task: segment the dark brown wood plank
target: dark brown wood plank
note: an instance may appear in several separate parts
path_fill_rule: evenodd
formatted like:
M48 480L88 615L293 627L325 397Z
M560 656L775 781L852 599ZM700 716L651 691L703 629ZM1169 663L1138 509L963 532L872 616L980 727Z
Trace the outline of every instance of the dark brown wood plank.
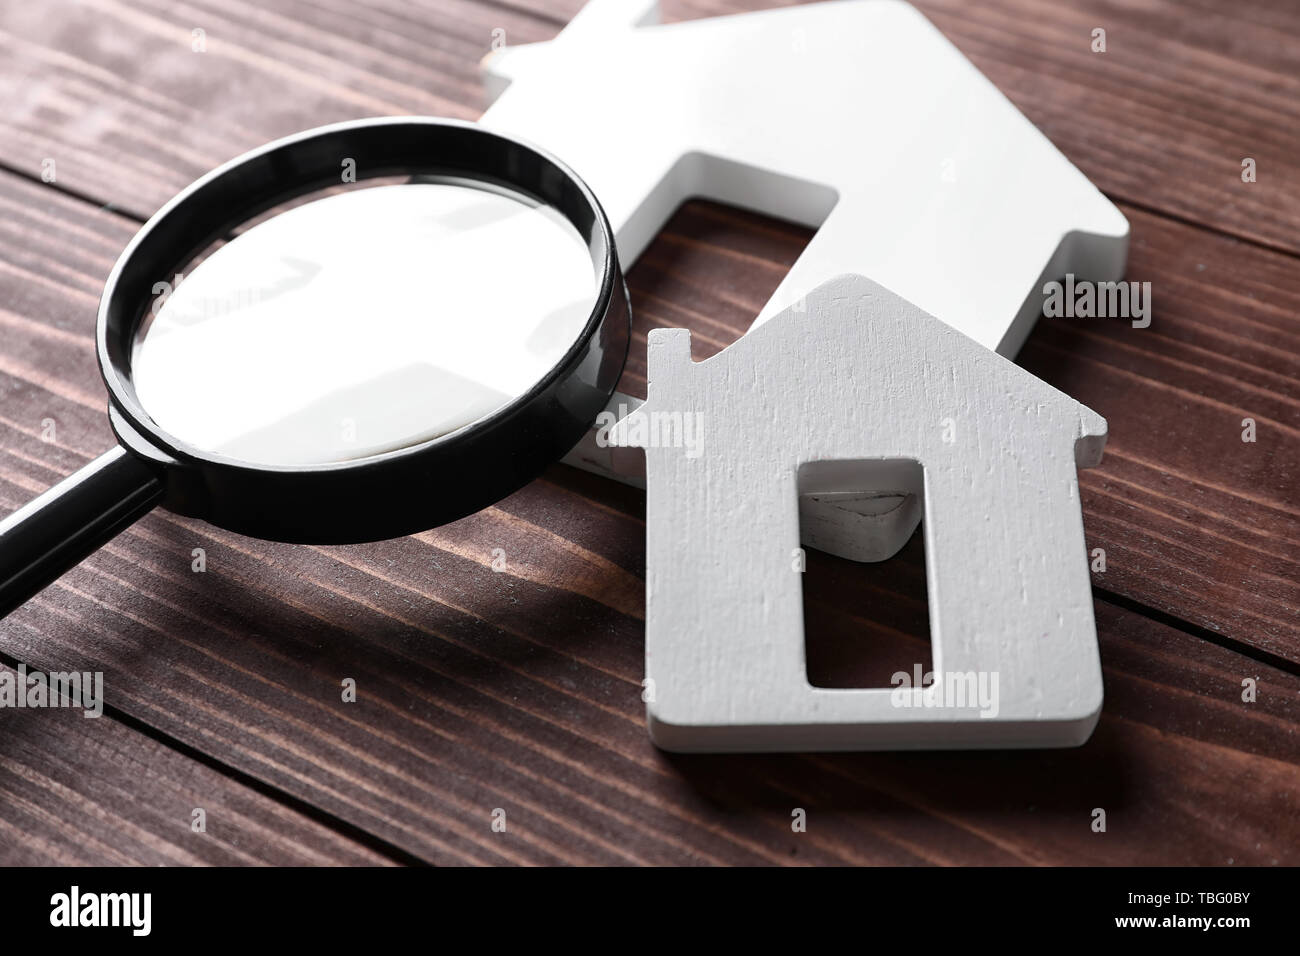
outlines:
M1109 697L1098 736L1081 751L1045 754L867 755L831 757L679 758L656 752L645 735L640 695L644 532L641 494L559 466L544 479L479 515L414 538L350 548L303 548L260 542L155 512L0 625L0 650L35 667L104 669L115 707L253 777L433 862L1160 862L1296 861L1297 678L1102 602L1097 606ZM7 289L0 410L0 507L9 509L101 451L110 442L90 343L95 283L133 226L110 214L13 177L0 180L0 274ZM653 301L680 302L679 283L701 297L688 310L729 320L751 313L763 279L725 283L707 256L763 237L699 240L690 216L726 223L733 212L691 206L632 278L643 321L654 321ZM917 606L920 566L915 549L901 560L809 580L809 612L832 642L898 631L896 650L926 654L916 620L883 609ZM818 825L802 836L789 832L789 813L797 805L809 809ZM1089 831L1090 811L1114 806L1110 838ZM680 259L657 281L652 271L684 250L705 258L688 268ZM1260 677L1260 702L1240 703L1240 680ZM359 701L344 705L338 690L345 676L358 681ZM194 547L207 549L207 573L189 570ZM507 809L508 833L491 833L490 814ZM489 570L494 546L507 552L507 573ZM40 440L44 418L56 421L55 441ZM1242 245L1245 262L1269 255Z
M28 175L41 176L43 159L53 158L59 186L144 217L209 168L261 143L315 125L373 115L424 114L474 119L484 104L477 63L489 50L496 29L514 44L550 37L554 25L509 6L458 0L415 6L401 0L283 0L274 4L243 0L176 7L165 0L126 3L115 0L57 0L45 5L8 4L0 10L0 57L7 82L0 86L0 162ZM193 29L204 30L205 53L193 52Z
M1107 572L1093 575L1094 584L1288 660L1300 662L1300 300L1300 260L1253 247L1126 207L1135 230L1129 272L1151 282L1154 307L1150 329L1134 329L1124 320L1042 319L1019 357L1024 367L1107 417L1111 429L1103 465L1080 474L1090 546L1107 550ZM1243 442L1243 420L1254 420L1257 441Z
M145 216L208 168L269 139L321 123L376 114L424 113L473 118L484 105L476 67L499 29L510 44L549 38L582 6L582 0L524 0L506 5L457 0L416 7L397 0L285 0L269 5L248 0L206 0L179 9L163 0L55 0L39 5L10 4L0 14L0 53L9 76L25 79L0 87L0 162L38 176L43 158L55 158L63 186ZM916 4L1063 152L1109 195L1291 251L1300 251L1300 8L1283 0L1222 8L1210 1L1157 0L1134 7L1093 0L1044 8L1039 0L999 0L974 6L957 0L921 0ZM673 20L780 6L768 0L666 0L665 18ZM1107 53L1091 53L1091 30L1107 29ZM1241 160L1257 160L1258 182L1241 182ZM192 53L191 30L206 30L207 53Z
M238 782L106 716L87 718L78 709L0 709L0 866L61 865L386 865L388 859ZM193 830L194 809L204 810L203 833ZM17 680L17 672L0 664L0 671Z

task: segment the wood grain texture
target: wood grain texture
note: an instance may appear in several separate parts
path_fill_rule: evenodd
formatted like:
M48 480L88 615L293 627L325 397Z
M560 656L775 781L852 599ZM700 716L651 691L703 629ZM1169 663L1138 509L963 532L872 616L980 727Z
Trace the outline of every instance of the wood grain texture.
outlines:
M1090 546L1107 549L1107 572L1093 577L1095 586L1119 593L1260 650L1300 662L1300 321L1300 261L1125 207L1135 230L1128 275L1151 283L1154 306L1151 328L1135 330L1122 320L1043 319L1019 357L1023 366L1107 417L1111 429L1103 466L1080 475ZM1255 420L1257 441L1243 442L1243 419Z
M1129 278L1154 282L1155 320L1147 331L1095 320L1043 320L1022 354L1023 365L1111 420L1107 459L1081 478L1089 547L1106 547L1109 561L1096 607L1107 693L1101 726L1086 748L1058 753L679 758L656 752L645 737L642 701L643 495L560 466L492 510L410 539L352 548L300 548L263 543L157 512L0 625L0 651L33 667L104 669L110 705L225 767L419 858L438 863L1127 862L1300 862L1300 680L1286 670L1300 662L1297 329L1296 188L1280 196L1296 138L1293 54L1294 8L1254 2L1230 30L1217 12L1181 23L1171 2L1128 12L1106 8L1112 44L1158 44L1163 56L1130 59L1121 80L1059 51L1092 14L1005 3L919 6L1091 177L1121 201L1134 226ZM207 167L268 138L319 123L385 111L477 115L475 63L500 25L512 43L552 36L569 11L441 2L430 12L389 3L197 4L95 2L5 7L0 15L0 162L31 179L47 154L59 160L55 188L0 174L0 509L9 510L104 449L110 440L93 352L93 314L101 283L136 222ZM691 327L699 357L732 341L749 323L807 238L807 232L704 203L685 206L629 276L638 331L623 389L644 394L644 331L660 325ZM869 568L813 559L804 590L815 660L847 681L872 680L926 656L923 566L916 541L897 560ZM1203 176L1238 129L1259 137L1282 157L1261 162L1260 188ZM155 862L157 849L125 839L104 844L136 862ZM303 851L326 855L333 835L303 833ZM190 53L190 27L207 29L209 53ZM809 809L809 833L790 833L790 810ZM1240 418L1258 419L1259 442L1240 443ZM1109 832L1090 832L1091 809L1108 808ZM1243 678L1260 679L1258 703L1240 701ZM358 680L358 704L340 702L342 678ZM192 548L206 548L209 571L190 572ZM507 809L508 832L491 833L490 812ZM507 550L507 572L491 572L492 547ZM159 798L137 782L131 796L152 808ZM56 421L55 441L40 440L45 418ZM101 801L105 815L124 812L115 796ZM1131 605L1169 614L1171 627Z
M164 0L54 0L40 5L6 4L0 23L0 50L11 74L27 81L0 88L0 162L38 174L42 157L57 158L66 187L144 216L211 166L269 139L322 123L377 114L423 113L474 118L483 104L476 63L490 49L495 29L511 44L551 38L582 5L582 0L525 0L507 5L448 0L421 7L394 0L286 0L270 5L244 0L171 4ZM997 0L975 6L956 0L920 0L916 5L1107 195L1287 250L1300 252L1300 9L1285 0L1262 0L1225 9L1209 0L1156 0L1135 7L1096 0L1044 6L1040 0ZM664 19L684 19L781 6L768 0L665 0ZM1107 53L1091 53L1092 29L1107 29ZM1241 160L1257 159L1258 182L1241 182ZM192 53L191 30L206 32L207 53Z
M126 865L384 865L386 858L250 788L106 716L86 718L81 710L6 710L0 713L0 866L24 866L58 864ZM194 809L204 810L204 832L191 829ZM0 664L0 670L16 679L17 672Z
M426 6L387 0L358 4L348 0L288 0L270 5L253 0L176 5L164 0L57 0L46 6L7 3L0 12L0 58L7 76L21 81L0 86L0 162L23 174L40 176L42 159L55 158L60 187L144 217L211 167L268 140L316 125L374 115L425 114L473 120L484 106L478 66L499 28L511 44L549 38L556 31L551 23L509 6L462 0L442 0ZM204 30L205 53L193 52L193 29Z

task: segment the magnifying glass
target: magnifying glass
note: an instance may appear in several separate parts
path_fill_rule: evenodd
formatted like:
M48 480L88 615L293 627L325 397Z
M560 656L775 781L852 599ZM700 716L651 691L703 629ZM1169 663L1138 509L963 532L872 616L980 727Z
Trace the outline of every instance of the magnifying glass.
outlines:
M169 202L135 235L108 277L97 318L97 348L116 446L0 523L0 616L9 612L156 505L250 536L296 543L341 544L387 539L425 530L480 510L525 485L576 445L611 397L627 357L631 313L609 221L588 187L560 161L529 145L471 123L429 118L382 118L321 127L268 144L210 172Z

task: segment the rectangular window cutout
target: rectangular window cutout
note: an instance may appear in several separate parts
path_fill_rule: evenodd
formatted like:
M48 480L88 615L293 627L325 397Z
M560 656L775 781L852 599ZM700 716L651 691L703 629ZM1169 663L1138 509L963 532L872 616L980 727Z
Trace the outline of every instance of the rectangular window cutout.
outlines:
M882 560L923 513L923 468L917 461L902 459L812 462L799 470L801 540L804 548L803 609L807 679L812 686L826 688L892 688L903 683L897 675L906 674L906 686L929 682L933 666L929 619L924 535L919 526L898 552Z

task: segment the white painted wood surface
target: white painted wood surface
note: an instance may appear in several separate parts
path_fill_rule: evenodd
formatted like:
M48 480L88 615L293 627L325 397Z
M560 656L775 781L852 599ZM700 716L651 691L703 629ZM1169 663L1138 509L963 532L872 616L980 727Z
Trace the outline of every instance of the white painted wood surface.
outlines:
M806 311L787 310L707 361L692 363L688 330L655 330L649 336L649 400L610 431L615 443L645 448L647 489L647 664L649 725L656 744L674 751L736 751L1070 746L1086 741L1099 716L1102 688L1076 468L1099 463L1107 429L1103 418L872 281L845 275L809 293ZM900 699L900 688L852 690L811 687L806 674L799 547L799 496L896 488L922 499L935 684ZM694 451L673 445L671 423L688 415L700 415L702 441ZM956 689L974 692L974 706L957 706Z
M1013 357L1040 313L1042 283L1069 272L1094 281L1118 279L1124 270L1129 228L1124 217L918 10L895 0L841 0L659 26L655 0L592 0L551 43L504 47L484 61L489 91L496 98L480 122L531 140L564 159L592 186L612 221L625 268L631 265L682 201L701 196L819 228L757 319L757 325L819 283L844 272L866 275L989 348ZM880 560L895 553L915 531L918 506L885 496L861 505L878 513L865 515L842 502L804 501L817 536L806 543L857 560ZM582 467L635 483L639 464L625 455L614 468L609 455L588 441L567 460ZM619 394L610 407L629 401Z

